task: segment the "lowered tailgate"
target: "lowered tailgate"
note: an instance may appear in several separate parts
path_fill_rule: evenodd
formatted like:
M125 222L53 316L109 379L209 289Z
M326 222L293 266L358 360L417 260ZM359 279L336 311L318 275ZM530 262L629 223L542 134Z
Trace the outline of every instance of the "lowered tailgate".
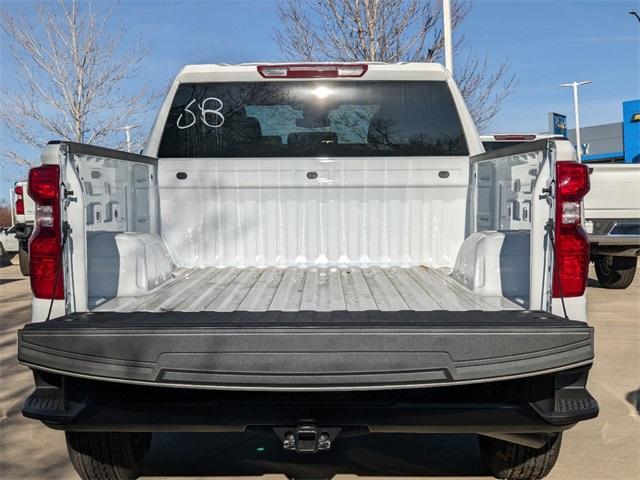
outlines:
M19 361L34 369L105 381L194 388L263 390L344 390L425 387L494 381L542 374L590 364L593 358L593 330L584 323L567 320L541 312L483 311L451 312L445 311L355 312L239 312L90 313L74 314L51 321L26 325L19 333Z

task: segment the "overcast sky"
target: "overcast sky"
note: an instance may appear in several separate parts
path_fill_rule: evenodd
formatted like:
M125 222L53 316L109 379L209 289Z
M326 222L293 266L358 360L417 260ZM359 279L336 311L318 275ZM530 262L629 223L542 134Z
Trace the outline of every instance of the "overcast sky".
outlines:
M461 29L476 55L488 54L491 62L497 63L506 58L511 60L512 70L520 80L517 93L507 99L501 111L490 127L490 132L541 132L547 130L547 112L554 111L569 114L569 127L573 126L571 90L558 88L558 84L575 80L593 80L592 84L581 89L581 119L584 126L621 121L622 101L640 97L640 22L627 13L633 9L640 11L640 1L612 0L474 0L471 13ZM158 1L121 0L111 27L126 29L126 41L133 42L138 38L146 39L152 48L141 73L157 89L164 89L183 65L194 63L236 63L254 61L283 60L270 36L278 23L274 0ZM0 84L10 90L16 83L6 46L6 37L0 36ZM1 162L0 198L6 198L11 184L26 174L18 169ZM1 5L10 12L29 10L30 0L2 0ZM6 132L0 130L0 141L8 141ZM151 113L146 120L149 124L154 120Z

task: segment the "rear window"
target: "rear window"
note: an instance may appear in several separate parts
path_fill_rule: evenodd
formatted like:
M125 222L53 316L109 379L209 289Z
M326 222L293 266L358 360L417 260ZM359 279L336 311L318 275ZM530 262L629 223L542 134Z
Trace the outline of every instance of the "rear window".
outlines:
M287 81L282 82L230 83L197 83L180 85L171 106L160 146L159 157L286 157L309 156L468 156L467 145L454 101L446 83L431 81L397 82L337 81L301 82Z

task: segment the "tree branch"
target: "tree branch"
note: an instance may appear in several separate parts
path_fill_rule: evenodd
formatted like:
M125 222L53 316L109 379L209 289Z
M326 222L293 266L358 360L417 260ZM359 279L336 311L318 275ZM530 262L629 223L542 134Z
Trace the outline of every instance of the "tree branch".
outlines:
M440 0L279 0L278 9L281 25L274 33L274 38L282 55L288 60L319 61L370 61L397 62L404 61L431 62L442 61L444 42L442 25L442 9ZM479 129L486 128L499 111L504 100L515 91L517 84L515 76L511 73L508 59L502 60L495 69L491 70L487 55L479 57L468 47L462 34L458 34L454 47L457 59L454 76ZM452 6L452 27L455 32L471 11L471 0L454 0Z
M33 20L22 12L11 15L5 10L0 11L0 27L9 39L9 51L19 79L17 88L0 92L0 125L12 140L11 145L4 145L0 155L12 163L24 165L32 162L21 153L27 147L40 148L51 138L117 146L123 143L122 126L136 123L158 97L146 83L138 80L141 65L149 50L140 40L132 49L123 48L123 30L109 33L115 3L106 8L94 9L91 1L59 0L36 4L36 15Z

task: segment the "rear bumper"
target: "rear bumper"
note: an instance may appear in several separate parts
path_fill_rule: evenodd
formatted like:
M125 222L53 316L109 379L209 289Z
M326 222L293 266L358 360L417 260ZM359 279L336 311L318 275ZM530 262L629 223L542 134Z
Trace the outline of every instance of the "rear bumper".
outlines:
M591 247L591 252L593 255L638 256L640 253L640 219L634 218L611 219L603 218L587 218L586 223L591 224L592 232L589 236Z
M269 391L339 391L437 387L500 381L548 374L591 364L593 357L593 330L582 322L569 321L541 312L439 312L266 312L198 313L176 312L152 313L98 313L76 314L52 321L28 325L19 332L18 360L32 369L91 380L174 388Z
M598 404L585 388L587 369L583 368L565 372L509 381L440 388L347 392L263 392L211 391L121 384L88 380L36 371L36 390L25 402L23 412L24 416L42 421L51 428L73 431L160 431L259 432L305 424L357 433L460 433L521 434L558 432L569 428L579 421L595 417L598 413Z
M631 246L640 247L640 236L630 235L589 235L589 239L591 243L605 246L612 245Z
M628 235L589 235L591 255L598 255L626 256L631 257L640 255L640 236Z

